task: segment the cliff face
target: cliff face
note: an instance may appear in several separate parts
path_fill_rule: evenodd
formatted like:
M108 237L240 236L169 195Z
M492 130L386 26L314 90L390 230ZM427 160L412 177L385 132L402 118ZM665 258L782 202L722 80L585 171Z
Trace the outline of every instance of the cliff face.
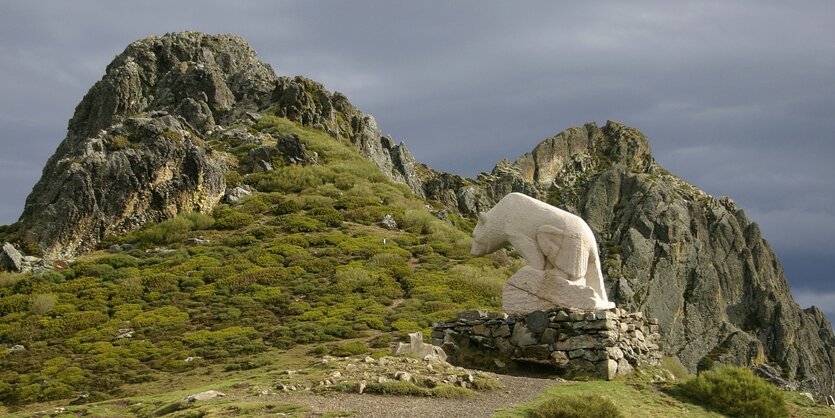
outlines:
M620 307L643 312L660 320L664 351L679 358L690 369L724 363L750 365L765 362L781 366L784 376L799 383L802 388L821 394L834 392L835 339L830 325L818 308L803 310L794 302L778 259L754 223L728 197L714 198L666 171L654 161L647 139L637 130L609 121L602 129L593 124L567 130L542 142L531 152L519 157L515 162L501 161L489 175L482 175L474 181L427 170L424 181L427 197L448 203L467 214L488 209L498 198L511 191L523 192L562 207L585 218L597 235L609 297ZM469 196L455 196L455 192L467 189Z
M20 222L20 235L29 248L37 247L48 258L70 257L93 248L107 235L124 233L139 228L144 222L165 220L181 212L208 211L223 197L226 187L224 175L237 166L238 161L223 152L214 152L205 142L214 138L236 137L256 145L276 143L276 138L255 137L246 133L246 127L260 119L260 112L268 112L330 132L333 137L352 142L361 153L374 161L385 174L421 193L420 181L413 174L414 159L404 145L382 136L373 118L359 111L341 94L328 92L319 84L303 78L277 77L270 66L258 60L252 48L240 37L228 35L212 36L190 32L148 38L132 43L108 65L105 75L86 94L69 122L67 135L45 167L41 178L28 198Z

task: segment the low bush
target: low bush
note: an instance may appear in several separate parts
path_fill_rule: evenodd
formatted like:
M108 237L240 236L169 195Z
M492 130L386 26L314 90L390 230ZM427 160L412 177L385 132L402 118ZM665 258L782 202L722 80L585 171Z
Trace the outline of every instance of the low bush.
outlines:
M229 230L240 229L254 222L255 218L253 215L244 212L229 208L228 206L219 206L214 210L213 215L215 222L215 227L219 229L224 229Z
M624 416L610 399L600 395L586 394L565 394L551 397L533 406L530 410L526 411L525 417L536 418L598 418L602 417L611 418L618 418Z
M782 393L773 386L756 376L748 369L739 367L725 366L712 371L706 371L701 373L696 377L678 385L676 390L685 396L707 407L732 416L772 418L789 416Z
M381 334L371 339L370 343L370 347L375 348L389 348L393 342L393 338L391 334L385 333L386 334Z
M188 237L188 233L193 230L201 230L211 228L214 222L213 218L207 215L195 212L193 213L182 214L165 221L147 226L140 230L127 235L123 240L127 242L139 242L145 244L156 244L154 245L167 244L182 241Z
M251 197L245 200L240 206L240 210L246 213L253 215L264 213L269 209L269 205L260 194Z
M295 213L301 209L300 205L294 200L288 199L280 201L274 204L272 208L271 213L275 215L283 215Z
M183 342L194 350L200 356L208 359L226 357L230 355L256 353L262 351L266 348L261 340L260 335L255 329L248 327L234 326L215 331L202 330L186 333L183 337Z
M317 220L329 227L337 227L341 226L343 219L342 215L336 210L332 208L326 207L317 207L308 211L307 215L312 218Z
M307 232L314 232L322 230L324 226L321 222L316 219L298 214L292 214L283 218L281 224L289 231L294 233Z
M371 196L363 196L348 195L341 197L333 204L336 209L354 209L372 206L378 206L381 204L379 198Z

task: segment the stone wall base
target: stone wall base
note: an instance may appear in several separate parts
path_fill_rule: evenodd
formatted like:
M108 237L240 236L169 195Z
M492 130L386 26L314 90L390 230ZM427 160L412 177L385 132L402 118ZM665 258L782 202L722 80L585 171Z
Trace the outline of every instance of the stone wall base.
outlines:
M497 370L534 364L539 367L548 368L558 375L569 378L584 376L611 379L616 376L631 373L634 367L644 364L658 365L662 356L659 344L660 338L658 322L655 318L645 318L641 312L628 313L618 308L606 310L591 311L568 308L559 308L550 310L511 315L481 311L468 311L460 313L457 319L435 324L432 334L432 344L443 347L450 363L461 366Z

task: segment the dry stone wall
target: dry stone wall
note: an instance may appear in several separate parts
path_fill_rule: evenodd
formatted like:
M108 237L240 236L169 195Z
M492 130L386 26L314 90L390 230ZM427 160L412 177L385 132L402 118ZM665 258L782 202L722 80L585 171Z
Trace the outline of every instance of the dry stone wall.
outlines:
M432 334L432 344L444 347L450 363L461 366L491 369L501 369L533 365L547 368L564 377L591 376L608 379L631 373L634 367L643 364L657 365L661 358L659 326L657 319L644 317L641 312L627 312L617 308L599 311L587 311L570 308L558 308L546 311L536 311L522 315L511 315L481 311L468 311L460 313L457 319L435 324Z

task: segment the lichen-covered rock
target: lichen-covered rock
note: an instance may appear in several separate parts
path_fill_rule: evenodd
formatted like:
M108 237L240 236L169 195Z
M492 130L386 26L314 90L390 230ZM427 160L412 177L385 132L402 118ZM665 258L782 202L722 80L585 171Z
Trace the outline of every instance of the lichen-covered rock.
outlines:
M0 267L13 271L20 272L24 269L24 262L23 257L17 249L11 243L3 243L2 248L0 248Z
M225 190L224 173L218 163L213 160L210 149L177 118L162 112L157 112L146 118L132 118L107 129L52 158L28 199L22 217L27 237L37 243L45 256L52 258L69 257L92 248L106 236L131 231L150 221L159 221L170 218L181 212L208 211L220 200Z

